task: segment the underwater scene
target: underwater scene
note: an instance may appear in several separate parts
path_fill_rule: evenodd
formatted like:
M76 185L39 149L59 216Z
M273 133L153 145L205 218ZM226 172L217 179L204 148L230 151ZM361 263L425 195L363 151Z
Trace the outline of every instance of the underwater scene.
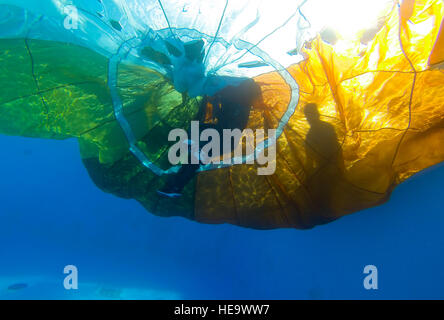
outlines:
M94 0L0 0L0 213L0 300L229 300L444 299L443 181L444 177L444 6L443 0Z

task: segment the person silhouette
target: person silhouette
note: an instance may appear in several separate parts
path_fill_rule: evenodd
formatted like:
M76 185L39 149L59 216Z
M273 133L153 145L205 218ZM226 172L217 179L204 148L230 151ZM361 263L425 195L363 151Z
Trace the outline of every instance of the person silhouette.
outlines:
M304 111L305 116L310 126L310 128L306 136L305 143L306 160L305 167L307 174L307 179L306 183L312 199L314 209L314 213L319 219L318 223L325 223L330 222L335 219L332 210L332 202L334 199L336 187L338 182L343 176L345 171L342 150L334 127L329 123L321 120L321 116L315 103L310 103L305 106Z
M207 129L215 129L219 134L223 138L223 130L228 129L232 130L235 129L244 130L247 126L251 108L255 101L261 98L260 86L251 79L247 79L237 85L231 85L224 88L211 97L206 96L203 100L201 104L198 118L200 123L199 128L201 132ZM162 189L158 190L157 194L163 197L174 198L178 198L182 196L182 191L187 184L194 178L201 164L191 164L191 158L188 164L182 165L178 173L170 176ZM240 141L232 139L232 152ZM191 157L191 145L197 142L189 141L189 157ZM220 149L223 150L223 142L220 138Z

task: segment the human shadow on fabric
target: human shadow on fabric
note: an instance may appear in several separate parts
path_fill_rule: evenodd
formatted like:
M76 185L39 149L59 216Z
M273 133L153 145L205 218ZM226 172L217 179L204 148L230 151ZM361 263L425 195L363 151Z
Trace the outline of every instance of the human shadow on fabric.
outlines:
M337 134L333 125L327 122L321 120L321 116L318 110L318 106L313 103L308 103L303 110L310 127L305 140L305 148L306 158L305 167L307 174L306 184L311 198L313 210L314 223L319 224L324 224L336 219L335 214L332 209L335 198L339 189L338 184L343 178L345 173L344 162L341 145L338 140Z

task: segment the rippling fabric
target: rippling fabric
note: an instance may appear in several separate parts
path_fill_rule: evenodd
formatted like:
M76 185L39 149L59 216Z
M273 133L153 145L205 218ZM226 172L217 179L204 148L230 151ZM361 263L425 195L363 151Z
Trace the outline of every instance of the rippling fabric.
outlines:
M442 25L444 13L443 1L417 1L395 5L367 46L359 42L341 41L333 45L320 36L309 41L310 33L299 2L292 2L292 7L261 6L255 1L197 1L174 6L174 1L74 1L80 12L79 30L67 30L63 26L66 16L60 1L47 2L4 1L0 15L0 132L5 134L58 139L78 137L83 160L94 182L105 191L123 197L136 199L152 213L162 216L183 216L203 223L230 223L251 228L266 229L287 227L306 228L332 221L342 216L386 201L395 187L417 172L444 160L444 89ZM180 199L163 199L155 193L165 184L168 174L174 172L166 157L169 149L168 133L175 128L187 129L191 120L195 119L203 95L212 93L227 85L222 75L252 78L261 87L262 97L252 108L248 125L251 129L278 128L276 171L272 176L257 176L257 165L239 165L201 172L186 187ZM203 40L204 55L190 63L184 60L186 46Z

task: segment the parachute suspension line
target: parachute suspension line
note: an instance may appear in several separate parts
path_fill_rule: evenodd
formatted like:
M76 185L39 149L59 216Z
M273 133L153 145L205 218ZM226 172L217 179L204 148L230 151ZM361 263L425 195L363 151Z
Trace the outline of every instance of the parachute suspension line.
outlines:
M95 19L94 21L100 22L100 23L108 29L108 32L110 32L115 36L119 38L120 40L124 41L124 39L120 33L118 32L104 21L101 19ZM77 10L84 13L85 14L91 16L91 18L95 18L97 16L96 15L85 9L81 7L77 7ZM105 6L104 7L102 2L102 5L104 9L105 14L104 16L108 18L109 18L109 16Z
M163 13L163 14L168 26L168 28L171 34L175 39L176 37L172 30L171 25L169 21L168 17L165 11L161 0L158 0L158 3Z
M255 44L245 52L238 58L231 63L241 60L249 51L250 53L252 49L256 47L261 43L280 29L284 27L292 18L297 14L300 7L284 22L284 23L276 28L271 32L265 36L261 39Z
M298 12L305 22L308 23L308 27L306 28L310 28L312 27L311 23L303 13L301 8L306 4L308 0L304 0L298 8Z
M226 3L220 19L219 22L218 27L215 34L213 38L213 40L208 49L205 55L205 57L203 61L204 66L206 62L209 54L218 36L223 20L228 6L229 0L226 0Z
M313 27L311 23L307 18L302 11L302 7L306 4L308 0L304 0L298 8L298 12L300 16L300 17L298 21L298 28L300 31L304 31ZM296 47L299 51L300 49L299 45L300 45L298 37L296 37ZM308 26L303 27L301 23L301 19L302 17L302 19L307 25Z
M258 23L259 19L259 10L257 10L255 20L254 20L242 29L232 40L233 41L237 40ZM222 63L221 60L225 57L223 56L216 62L215 67L208 73L210 74L214 74L226 65L228 64L229 57L226 57L224 61ZM229 64L233 63L237 61L237 59L230 61ZM228 45L223 45L227 48L228 48Z

